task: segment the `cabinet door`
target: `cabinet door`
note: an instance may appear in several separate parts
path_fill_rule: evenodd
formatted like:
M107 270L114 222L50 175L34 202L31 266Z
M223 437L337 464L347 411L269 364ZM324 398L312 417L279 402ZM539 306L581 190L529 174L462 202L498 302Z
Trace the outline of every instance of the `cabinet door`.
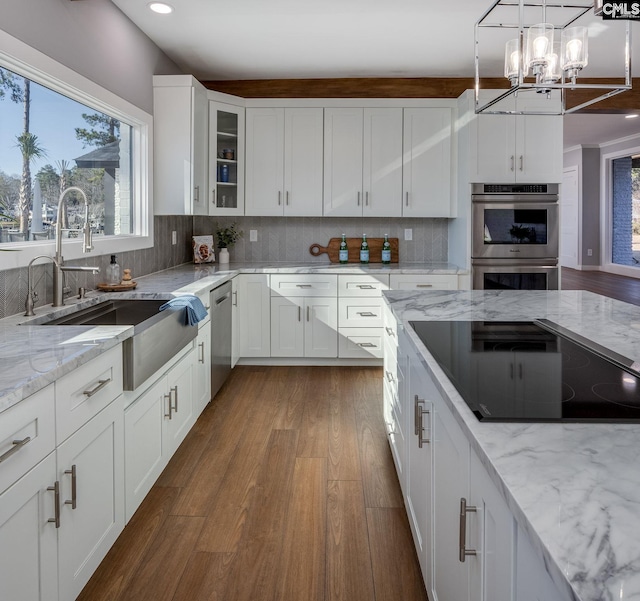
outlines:
M304 298L288 297L272 297L271 302L271 356L278 357L304 357L304 342L305 328L303 320L304 306Z
M194 385L195 417L197 418L211 400L211 324L208 322L199 329L194 357Z
M236 298L237 306L240 357L269 357L271 352L270 327L271 322L269 276L265 274L242 274L237 276L238 286Z
M321 297L304 299L304 357L338 357L337 312L337 299L329 297Z
M245 146L245 108L217 102L209 101L209 196L208 201L209 215L216 215L239 216L244 215L245 207L244 182L245 178L244 166ZM223 165L227 166L228 176L223 178L221 169Z
M117 538L124 526L124 437L122 396L120 396L57 448L57 468L61 500L61 524L58 530L59 568L59 591L61 599L75 599ZM75 479L75 508L73 503Z
M476 508L474 520L476 528L469 533L469 544L479 555L469 558L470 588L470 601L512 601L515 597L514 591L516 524L511 512L476 455L472 452L471 457L470 484L470 504Z
M193 107L193 153L192 157L193 168L192 213L198 215L207 215L209 211L207 193L208 133L208 102L206 89L197 86L194 90Z
M433 523L434 565L432 589L433 597L439 600L467 600L469 595L468 564L476 558L467 557L464 563L459 561L460 504L463 498L469 502L469 445L467 439L444 402L434 404L433 424L434 466L434 519ZM465 521L467 532L466 543L468 547L468 534L474 527L475 514L467 512Z
M363 154L363 212L364 216L387 217L401 216L402 174L403 119L402 108L380 108L378 109L364 109Z
M515 151L516 159L516 181L526 183L543 183L562 182L563 170L563 125L561 116L541 115L526 115L516 117L516 147Z
M284 165L284 215L289 216L321 216L323 200L323 110L319 108L285 108L284 139L285 156Z
M419 108L404 110L404 149L402 215L406 217L454 217L453 210L451 179L452 180L451 142L452 134L452 112L450 108Z
M482 114L474 117L474 125L471 138L471 182L482 182L509 183L515 181L517 160L515 148L516 124L516 117L509 115L486 115Z
M195 422L196 416L194 405L194 390L193 386L194 372L193 362L194 358L194 349L185 355L167 374L167 385L169 389L171 407L169 418L165 418L165 424L169 456L173 454Z
M432 424L435 389L428 379L423 366L419 363L416 356L410 357L408 386L404 385L404 391L409 393L402 401L408 418L406 428L407 452L406 458L407 466L405 497L408 515L425 584L429 591L432 581L433 551L432 537L433 521L432 511L433 507L433 454L432 447L433 429Z
M271 216L283 216L285 198L283 177L284 167L284 108L247 108L246 113L246 215Z
M0 598L4 600L37 601L55 601L58 597L57 554L57 531L54 523L47 520L54 517L54 492L48 490L56 480L55 453L51 453L20 479L0 495L0 565Z
M239 276L232 279L232 350L231 367L233 368L237 363L240 356L240 344L239 325L238 296Z
M125 497L126 521L128 522L161 473L168 461L170 456L164 431L165 416L168 412L167 383L166 377L163 377L126 409L124 416L125 438Z
M324 157L324 216L362 216L363 132L363 108L326 108L324 114L325 118L324 123L325 140Z

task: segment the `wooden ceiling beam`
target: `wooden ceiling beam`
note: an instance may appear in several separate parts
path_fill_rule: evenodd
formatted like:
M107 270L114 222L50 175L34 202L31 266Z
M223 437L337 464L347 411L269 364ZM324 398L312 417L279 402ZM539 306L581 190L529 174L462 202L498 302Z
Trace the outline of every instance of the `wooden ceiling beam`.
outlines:
M474 78L335 78L333 79L299 79L203 81L203 85L209 89L246 98L456 98L466 90L474 88ZM582 111L595 113L610 112L628 113L640 111L640 78L633 78L633 89L597 103ZM576 90L568 94L568 106L574 106L598 95L590 90ZM504 88L505 78L481 79L481 86L486 89L494 89ZM620 80L594 80L582 79L579 83L616 83Z

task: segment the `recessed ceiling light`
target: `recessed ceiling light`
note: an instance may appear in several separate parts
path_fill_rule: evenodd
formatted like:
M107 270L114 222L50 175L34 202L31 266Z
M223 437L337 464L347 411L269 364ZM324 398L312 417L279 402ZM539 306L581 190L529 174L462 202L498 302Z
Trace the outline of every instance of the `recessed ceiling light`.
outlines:
M167 14L172 13L174 9L171 5L161 2L152 2L148 4L149 9L157 13L162 14Z
M636 118L640 115L636 114L627 114L629 115L625 115L626 120L627 119L631 119Z

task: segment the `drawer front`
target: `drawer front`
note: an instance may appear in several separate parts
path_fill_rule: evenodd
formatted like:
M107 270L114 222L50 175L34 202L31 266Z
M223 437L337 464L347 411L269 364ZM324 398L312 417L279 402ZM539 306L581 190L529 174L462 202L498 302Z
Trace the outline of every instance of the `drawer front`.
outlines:
M56 405L56 437L59 444L110 403L122 393L123 387L122 346L118 345L59 379L55 384Z
M391 275L390 282L391 289L398 290L454 290L458 289L458 279L457 275L407 275L400 274L396 275Z
M366 298L357 299L351 298L340 298L338 301L338 322L340 328L346 327L383 328L383 316L384 302L382 299Z
M385 332L385 340L396 349L398 345L398 326L397 321L389 307L385 305L383 313L383 325Z
M382 330L378 328L339 328L339 358L364 358L369 359L374 358L378 359L383 357L383 353L382 347L383 343Z
M270 278L271 296L294 296L333 297L337 296L337 275L288 275L272 274Z
M0 493L8 488L55 448L55 413L54 386L51 384L0 414Z
M338 292L339 296L353 297L366 296L380 297L382 290L389 290L389 274L381 275L338 275Z

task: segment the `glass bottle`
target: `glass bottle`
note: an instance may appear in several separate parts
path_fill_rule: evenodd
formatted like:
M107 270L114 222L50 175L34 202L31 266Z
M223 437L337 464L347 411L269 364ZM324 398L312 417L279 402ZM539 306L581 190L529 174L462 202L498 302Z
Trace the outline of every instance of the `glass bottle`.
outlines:
M110 263L107 267L106 272L106 283L109 285L116 285L121 283L121 279L120 268L116 261L116 255L111 255L111 259Z
M369 247L366 238L366 234L363 234L361 246L360 251L360 263L365 264L369 264Z
M346 240L346 236L343 232L342 236L342 240L340 244L339 251L339 261L342 265L348 263L348 248Z
M388 234L384 234L384 240L382 248L381 256L381 260L383 264L391 264L391 246L388 240Z

